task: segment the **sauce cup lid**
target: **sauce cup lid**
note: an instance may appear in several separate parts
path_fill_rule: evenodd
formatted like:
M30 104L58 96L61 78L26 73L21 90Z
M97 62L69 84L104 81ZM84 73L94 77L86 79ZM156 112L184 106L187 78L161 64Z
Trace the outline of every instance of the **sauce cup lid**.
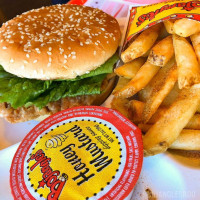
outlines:
M85 106L83 107L77 107L62 111L51 116L40 123L27 134L17 150L13 159L10 171L10 183L11 189L14 199L46 199L50 200L59 199L81 200L92 199L125 199L132 191L140 174L143 158L143 152L141 131L126 118L116 111L108 108L97 106Z

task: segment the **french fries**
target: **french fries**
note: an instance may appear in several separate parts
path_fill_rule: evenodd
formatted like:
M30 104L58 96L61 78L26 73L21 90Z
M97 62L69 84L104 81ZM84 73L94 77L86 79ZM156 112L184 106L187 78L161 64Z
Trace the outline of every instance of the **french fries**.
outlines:
M148 124L142 124L141 121L142 120L138 121L139 125L138 123L139 129L140 127L142 131L146 132L150 129L153 124L157 122L160 117L166 112L166 109L162 109L164 108L160 109L152 116L153 117L149 120ZM183 128L185 129L200 130L200 114L195 114L190 120L186 126ZM140 115L139 117L141 117Z
M173 43L172 36L168 36L159 42L152 48L148 57L148 60L151 64L159 66L165 66L172 57L173 57L174 53Z
M121 78L120 76L116 87L114 88L113 93L113 94L117 91L123 88L125 84L126 85L130 80L130 79L125 78L122 76Z
M127 78L127 79L130 78L130 79L134 77L140 68L145 62L145 58L139 58L137 59L136 59L119 67L115 69L115 73L119 76L121 76Z
M143 113L145 105L146 104L142 102L137 100L131 100L130 103L130 107L129 111L131 111L132 115L131 114L130 118L134 123L138 124L143 122ZM153 115L149 121L148 123L152 124L156 122L166 111L169 108L165 107L159 107L157 111Z
M197 56L199 63L200 61L200 33L197 33L195 34L191 36L190 36L193 46L195 50L195 52Z
M130 45L121 55L122 60L127 63L115 70L116 74L120 76L119 83L113 93L115 96L111 107L120 111L134 123L144 132L143 141L144 152L145 156L150 156L164 152L168 149L200 150L200 22L187 19L171 19L163 22L165 26L157 25L144 30ZM147 61L143 64L139 63L138 67L133 68L132 63L137 63L140 58Z
M177 68L176 64L173 65L169 64L159 70L158 74L153 78L149 85L152 89L151 93L149 97L146 102L143 113L143 122L146 123L147 123L152 116L156 111L162 102L172 89L177 80Z
M191 150L200 150L200 130L184 129L183 129L178 137L175 141L169 148L172 149ZM151 125L149 124L139 124L138 126L143 132L147 132L150 129Z
M188 37L196 33L200 32L200 22L197 21L184 18L182 19L176 20L174 23L173 27L174 33L180 36L184 37Z
M140 34L126 50L121 54L121 58L125 64L126 63L129 62L139 57L140 57L146 53L153 45L157 38L159 34L159 32L162 26L163 25L159 24L147 29Z
M172 19L164 21L164 25L166 29L169 34L174 34L174 22L177 20Z
M199 63L198 63L196 55L192 47L188 41L184 38L176 35L173 35L173 39L175 54L175 56L178 68L178 81L179 87L180 89L188 87L190 87L194 84L200 83L200 70Z
M161 105L162 106L164 106L169 107L175 100L177 98L180 91L179 86L178 88L178 84L176 81L176 83L171 91L166 97L163 101Z
M117 98L114 97L111 103L112 108L117 110L121 113L128 118L129 118L129 114L128 110L129 108L128 104L129 106L129 101L127 99Z
M135 124L141 123L142 119L142 115L144 108L144 103L136 100L132 100L131 102L130 100L130 106L131 116L131 120L135 123L137 123Z
M188 129L193 129L200 130L200 114L195 114L192 118L188 123L185 128Z
M160 68L159 66L153 65L147 61L139 70L133 79L126 85L120 90L119 91L115 93L115 96L123 98L127 98L132 96L138 92L140 90L146 86L158 71Z
M190 150L198 150L199 152L200 148L200 130L196 130L184 129L181 131L181 133L174 143L168 148L173 149Z
M198 88L190 88L188 89L182 89L178 97L175 101L159 120L150 128L143 138L144 153L146 157L147 156L154 155L160 153L165 152L177 138L182 130L193 116L200 102L200 94L199 96L200 89Z

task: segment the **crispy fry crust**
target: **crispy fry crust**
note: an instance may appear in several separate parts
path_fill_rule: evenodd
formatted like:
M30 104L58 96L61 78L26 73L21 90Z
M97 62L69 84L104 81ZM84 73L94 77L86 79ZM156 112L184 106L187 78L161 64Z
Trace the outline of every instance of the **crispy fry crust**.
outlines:
M197 21L184 18L182 19L176 20L173 26L174 33L180 36L184 37L188 37L196 33L200 32L200 22Z
M119 76L122 76L126 78L130 78L130 79L134 77L140 68L145 62L145 58L140 58L136 59L119 67L115 69L115 73Z
M172 36L168 36L159 42L152 48L148 57L148 61L152 64L159 66L165 66L168 62L174 55L174 51L173 44Z
M173 35L173 41L175 53L175 56L178 68L178 84L180 89L188 87L190 87L195 84L200 83L200 69L199 64L197 60L197 58L193 49L189 42L184 38L176 35Z
M200 102L200 94L199 96L200 89L198 88L192 88L188 89L183 89L180 93L178 97L175 101L159 120L150 128L146 134L143 139L144 152L145 156L155 155L156 154L161 153L167 150L167 149L177 138L182 130L193 116Z
M140 34L126 50L121 54L121 58L125 64L126 63L129 62L145 54L153 45L158 37L160 29L161 29L162 25L160 22L159 24L152 27L148 29L147 29Z
M174 22L177 20L172 19L170 20L168 20L164 21L164 25L166 29L169 34L174 34Z
M133 79L126 85L125 85L122 89L115 93L115 96L126 98L133 96L135 94L147 85L154 76L158 71L161 68L158 66L150 64L152 63L146 62L145 63L139 70Z
M155 77L152 80L148 86L152 88L151 93L145 104L145 105L143 113L143 122L146 123L147 123L152 116L156 111L162 102L172 89L173 88L175 83L177 80L177 68L176 64L172 65L173 66L168 65L159 70L159 71Z
M190 36L193 46L195 50L195 52L197 56L199 62L200 64L200 32L196 34L195 34L191 36Z
M183 129L181 132L181 133L174 143L168 148L173 149L190 150L198 150L199 152L200 148L200 130Z

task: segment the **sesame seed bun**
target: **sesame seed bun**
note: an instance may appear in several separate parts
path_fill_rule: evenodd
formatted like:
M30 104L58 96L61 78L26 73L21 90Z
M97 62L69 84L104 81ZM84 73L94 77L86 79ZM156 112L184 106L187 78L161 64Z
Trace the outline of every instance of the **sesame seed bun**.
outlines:
M30 11L18 16L4 24L0 29L0 63L4 68L7 71L20 77L30 78L43 80L56 79L70 79L74 78L78 75L82 75L95 69L111 57L116 51L118 47L120 38L120 29L117 21L111 16L98 9L75 5L69 5L56 5L42 8Z

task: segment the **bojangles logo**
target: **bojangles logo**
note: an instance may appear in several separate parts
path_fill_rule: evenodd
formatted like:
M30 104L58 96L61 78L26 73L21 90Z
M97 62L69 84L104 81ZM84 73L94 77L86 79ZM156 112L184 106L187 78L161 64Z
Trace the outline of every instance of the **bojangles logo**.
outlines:
M138 17L138 22L136 22L136 24L138 27L144 22L147 20L151 21L151 20L155 18L156 16L157 15L164 11L175 8L180 7L178 8L183 8L180 10L190 11L195 9L196 8L200 7L200 1L191 1L187 2L181 2L177 3L177 2L173 4L170 4L170 1L169 4L166 4L160 8L154 11L152 11L146 14L144 14Z
M65 174L60 175L60 171L56 170L54 171L50 166L51 158L48 158L45 154L42 149L41 149L36 152L36 153L31 155L31 157L27 160L28 164L31 160L35 160L36 162L31 166L30 167L30 171L33 171L38 165L40 168L40 170L42 174L42 180L38 182L38 188L44 188L44 186L48 187L50 191L47 197L48 200L57 200L60 195L68 178L69 177Z

